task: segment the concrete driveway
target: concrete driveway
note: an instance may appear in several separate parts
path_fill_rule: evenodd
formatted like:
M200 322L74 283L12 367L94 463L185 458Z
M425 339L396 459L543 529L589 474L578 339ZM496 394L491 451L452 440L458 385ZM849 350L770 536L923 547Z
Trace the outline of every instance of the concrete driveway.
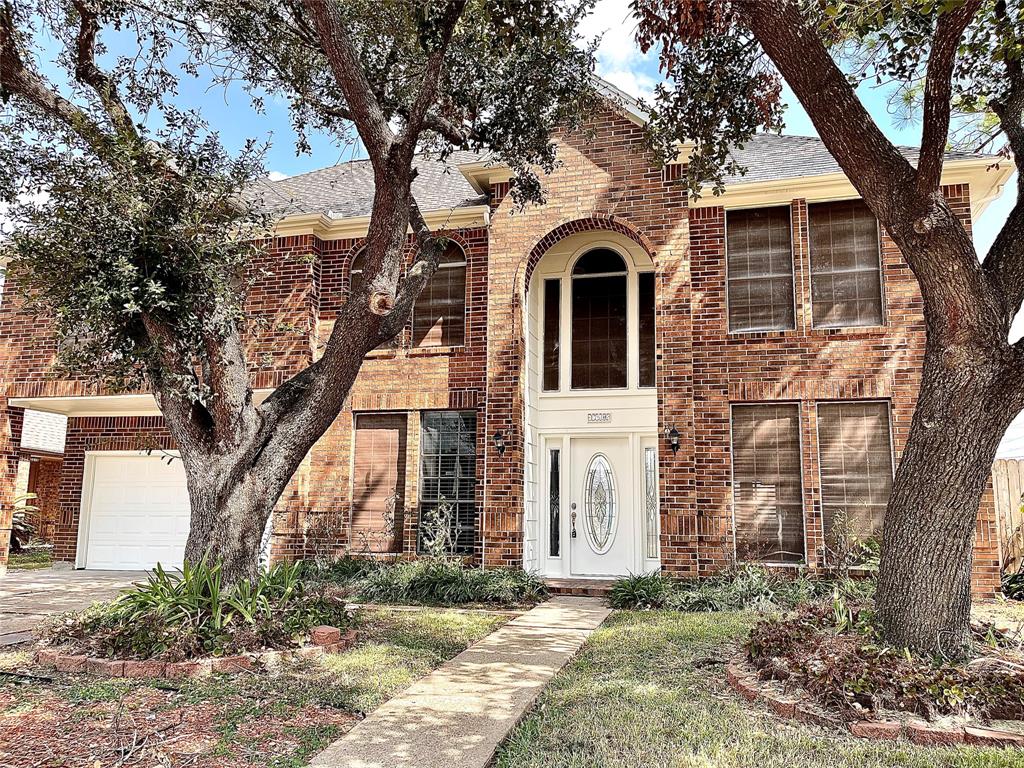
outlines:
M42 569L38 570L13 571L0 578L0 646L10 645L31 639L33 629L40 620L52 614L85 608L97 601L109 600L131 584L145 579L146 573L134 571L89 571Z

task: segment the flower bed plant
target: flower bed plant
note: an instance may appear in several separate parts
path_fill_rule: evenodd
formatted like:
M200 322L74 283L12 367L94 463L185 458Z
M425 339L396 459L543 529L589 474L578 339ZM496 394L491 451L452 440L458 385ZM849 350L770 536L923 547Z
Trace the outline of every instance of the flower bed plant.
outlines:
M665 609L689 612L710 612L747 609L789 609L830 594L838 583L843 593L861 597L873 594L873 582L867 579L854 580L846 577L836 581L809 578L800 572L796 577L771 571L756 565L747 564L725 572L719 576L705 579L680 579L660 573L633 575L615 582L612 587L609 599L612 607L619 609Z
M96 605L82 612L55 617L42 630L43 639L56 646L68 646L86 655L121 659L179 661L208 656L220 656L267 649L288 649L303 645L311 628L326 625L342 628L350 622L342 601L321 591L310 590L302 577L303 564L278 564L253 579L224 588L220 564L205 561L193 566L186 565L181 573L170 573L158 566L145 583L136 585L111 602Z
M873 606L869 601L849 602L838 591L832 600L809 605L787 618L767 618L755 625L745 646L749 659L762 679L777 680L788 688L796 686L810 693L817 701L851 720L884 710L911 713L929 719L952 716L1014 720L1024 719L1024 660L1005 635L990 627L976 633L976 658L964 664L916 656L905 649L892 648L881 643L874 622Z
M448 557L425 557L417 560L383 563L361 558L347 557L318 567L317 577L331 583L345 586L354 599L378 603L450 606L478 604L507 607L530 605L543 600L547 595L546 585L537 575L521 569L484 569L468 566L461 559Z

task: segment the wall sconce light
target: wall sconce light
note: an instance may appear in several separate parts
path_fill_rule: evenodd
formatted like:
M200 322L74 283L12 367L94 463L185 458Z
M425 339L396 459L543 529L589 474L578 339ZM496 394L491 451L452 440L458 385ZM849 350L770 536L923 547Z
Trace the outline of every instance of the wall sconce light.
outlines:
M503 431L499 430L493 435L494 444L499 456L501 456L505 453L506 447L505 437Z
M673 454L677 453L680 447L680 432L674 426L665 429L665 434Z

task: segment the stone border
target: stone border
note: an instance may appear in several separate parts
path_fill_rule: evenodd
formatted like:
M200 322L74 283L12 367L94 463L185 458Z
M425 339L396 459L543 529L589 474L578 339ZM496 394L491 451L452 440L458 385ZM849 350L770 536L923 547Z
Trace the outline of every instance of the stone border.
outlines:
M822 712L807 695L788 696L770 689L747 667L744 658L740 657L729 662L725 668L728 684L748 701L764 704L778 716L828 728L845 728L856 738L880 741L890 741L905 737L913 743L925 746L951 746L961 744L989 747L1014 747L1024 749L1024 734L975 726L942 727L919 720L904 722L896 720L862 720L845 722L839 717Z
M37 665L65 673L87 674L99 677L149 679L189 679L207 677L213 674L230 674L261 669L277 669L289 661L319 658L330 653L340 653L356 644L357 630L349 630L344 633L338 628L322 626L311 630L311 645L292 650L270 650L246 654L178 662L164 662L157 660L121 660L90 657L82 654L67 654L51 648L40 649L33 658Z

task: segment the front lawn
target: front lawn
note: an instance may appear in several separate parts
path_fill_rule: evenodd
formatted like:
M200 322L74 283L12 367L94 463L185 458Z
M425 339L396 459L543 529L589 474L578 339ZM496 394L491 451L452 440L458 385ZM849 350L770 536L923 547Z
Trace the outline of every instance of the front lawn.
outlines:
M864 742L842 734L782 720L741 700L725 682L724 664L758 617L752 612L700 613L626 611L613 614L588 642L578 657L552 681L529 716L512 732L499 751L497 768L654 768L658 766L681 768L820 768L824 767L879 768L902 766L913 768L1006 768L1022 766L1021 752L963 747L952 749L920 748L903 741L895 744Z
M10 571L23 570L36 570L50 568L53 564L53 550L51 546L28 547L19 552L10 552L8 566Z
M176 766L195 768L297 768L350 728L363 713L370 711L431 670L498 627L506 619L488 614L436 610L410 611L373 610L360 612L355 619L361 643L351 650L287 668L279 674L247 674L190 681L141 681L103 679L28 670L29 652L0 653L0 670L19 670L54 678L51 683L0 675L0 765L73 768Z

